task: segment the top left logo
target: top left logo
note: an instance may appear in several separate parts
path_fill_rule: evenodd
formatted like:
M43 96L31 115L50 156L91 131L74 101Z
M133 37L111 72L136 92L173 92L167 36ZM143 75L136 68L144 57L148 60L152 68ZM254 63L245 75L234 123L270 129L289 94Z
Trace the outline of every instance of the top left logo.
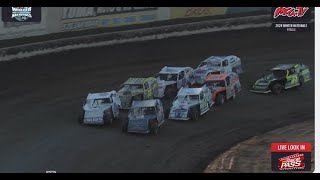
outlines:
M32 7L12 7L12 14L11 18L15 18L16 20L21 22L25 21L29 18L32 18Z

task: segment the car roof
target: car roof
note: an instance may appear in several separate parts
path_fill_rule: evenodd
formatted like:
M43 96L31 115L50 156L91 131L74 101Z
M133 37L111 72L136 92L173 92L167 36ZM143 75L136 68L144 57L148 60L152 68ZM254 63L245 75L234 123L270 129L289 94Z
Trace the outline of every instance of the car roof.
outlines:
M280 64L276 66L271 69L272 70L287 70L293 67L295 64Z
M207 78L206 80L209 81L219 80L223 80L227 77L228 77L229 74L225 73L221 74L210 74Z
M211 56L205 60L203 61L206 62L221 62L226 59L233 57L237 57L233 55L227 55L225 56Z
M202 88L181 88L181 89L178 93L178 95L199 95L202 90Z
M152 78L152 77L148 78L130 78L126 81L122 84L143 84L149 80L153 79Z
M153 99L154 100L149 100L137 101L133 101L132 103L132 107L151 107L156 106L157 102L157 100Z
M87 99L99 99L106 98L110 98L110 97L112 93L113 92L103 92L99 93L89 93L87 97Z
M168 73L179 73L184 70L188 68L191 68L189 67L169 67L165 66L164 69L163 67L159 73L165 74Z

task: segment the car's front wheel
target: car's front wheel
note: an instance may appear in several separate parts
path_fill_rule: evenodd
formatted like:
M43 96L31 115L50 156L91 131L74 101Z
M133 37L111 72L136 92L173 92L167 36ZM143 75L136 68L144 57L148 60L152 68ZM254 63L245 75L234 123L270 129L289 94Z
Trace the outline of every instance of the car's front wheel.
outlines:
M104 112L103 121L104 119L104 124L107 125L111 125L113 122L114 117L113 116L112 110L110 109L111 110L106 110L108 111Z
M127 120L123 122L122 127L122 131L123 133L127 133L128 129L128 120Z
M159 129L158 122L157 120L154 120L150 122L150 130L151 134L156 135L160 134L159 133Z
M194 108L191 110L191 118L194 122L195 121L199 120L200 112L199 113L198 109Z
M84 116L85 112L83 110L82 113L79 115L78 119L78 123L81 125L85 124L84 123Z
M276 95L280 95L283 91L284 90L284 86L282 84L276 83L272 85L272 90L271 88L272 93Z

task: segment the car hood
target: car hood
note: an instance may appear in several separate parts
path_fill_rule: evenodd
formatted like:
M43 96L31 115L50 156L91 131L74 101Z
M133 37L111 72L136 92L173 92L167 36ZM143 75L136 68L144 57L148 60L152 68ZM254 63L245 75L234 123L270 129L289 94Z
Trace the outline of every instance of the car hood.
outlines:
M155 115L143 115L139 116L129 116L129 121L133 121L137 120L146 121L153 119L155 119L158 117Z
M120 97L121 96L132 96L143 93L143 89L135 89L133 90L127 87L124 87L118 91Z
M194 71L194 76L196 76L196 77L205 75L209 72L216 71L220 71L223 69L220 67L208 67L207 66L199 68Z
M179 109L184 110L182 109L188 110L189 108L190 107L198 104L200 102L190 102L186 101L182 102L178 101L174 101L172 106L172 110Z
M262 86L269 86L269 84L273 81L277 79L272 75L274 74L270 74L261 78L256 81L255 85Z
M84 111L104 111L110 108L111 108L112 104L105 104L98 106L90 106L86 104L83 108Z
M158 81L159 87L163 87L177 83L174 81L170 81L160 80Z

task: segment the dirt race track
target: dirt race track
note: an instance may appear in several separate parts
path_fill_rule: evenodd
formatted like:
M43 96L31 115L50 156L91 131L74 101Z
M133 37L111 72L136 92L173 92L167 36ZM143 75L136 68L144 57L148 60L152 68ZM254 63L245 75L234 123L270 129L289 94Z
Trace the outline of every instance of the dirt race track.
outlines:
M314 119L314 80L299 89L292 89L277 97L272 95L258 95L249 92L251 85L267 69L280 63L289 63L302 62L309 66L314 75L314 32L304 33L279 33L271 32L267 29L252 29L247 30L213 33L145 42L133 43L108 47L84 49L33 57L28 59L0 63L0 110L1 114L0 143L0 172L44 172L48 170L54 170L58 172L202 172L208 163L216 156L236 143L270 130L297 122ZM121 133L121 121L116 122L110 127L103 127L81 126L77 123L77 117L80 112L83 101L88 92L98 92L116 89L129 77L151 76L158 72L163 66L190 66L194 67L210 55L225 55L232 54L241 57L246 73L240 76L243 90L234 102L229 102L221 107L213 107L205 118L195 122L186 122L166 121L158 136L149 136ZM314 139L305 139L313 144Z

